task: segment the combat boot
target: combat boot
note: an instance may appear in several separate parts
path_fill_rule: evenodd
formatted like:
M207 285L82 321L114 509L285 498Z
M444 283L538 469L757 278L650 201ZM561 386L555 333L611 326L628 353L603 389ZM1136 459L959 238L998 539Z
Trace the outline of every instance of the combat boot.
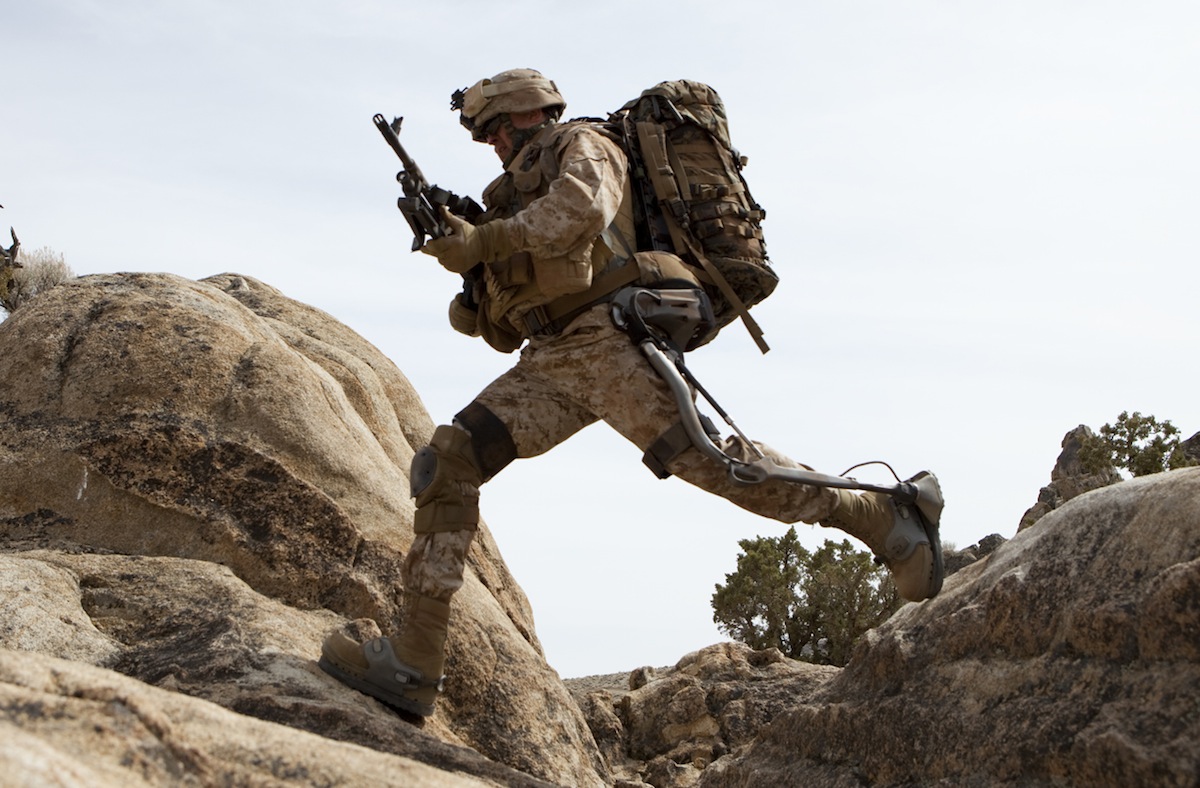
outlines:
M426 717L433 715L436 696L443 688L444 650L449 618L449 604L426 597L418 597L410 607L410 612L399 635L376 638L360 644L339 632L332 633L323 644L319 667L343 683L403 711Z
M889 568L900 596L908 601L920 601L937 596L944 579L943 559L939 533L939 520L943 502L936 478L926 472L909 479L920 490L918 500L912 504L899 504L888 494L876 492L857 493L837 488L838 504L833 513L821 521L822 526L835 527L863 541L875 554L876 560Z

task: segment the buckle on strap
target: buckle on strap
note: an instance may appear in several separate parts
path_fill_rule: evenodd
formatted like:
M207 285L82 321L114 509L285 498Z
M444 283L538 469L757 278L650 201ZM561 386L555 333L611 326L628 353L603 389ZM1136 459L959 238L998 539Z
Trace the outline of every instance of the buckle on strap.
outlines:
M527 332L531 336L539 336L545 333L550 333L545 331L552 322L547 314L544 306L536 306L528 311L523 318Z

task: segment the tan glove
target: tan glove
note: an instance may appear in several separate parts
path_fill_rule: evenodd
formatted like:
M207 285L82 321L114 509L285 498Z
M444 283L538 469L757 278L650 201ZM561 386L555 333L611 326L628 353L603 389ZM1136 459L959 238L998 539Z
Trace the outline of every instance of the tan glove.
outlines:
M450 234L427 242L420 251L436 257L441 265L451 272L463 274L480 262L494 262L511 256L512 248L503 221L495 221L476 226L453 214L443 208L443 218L452 230Z
M458 295L451 302L449 308L449 318L451 326L458 332L472 337L479 336L478 321L478 311L465 305L462 300L462 296Z

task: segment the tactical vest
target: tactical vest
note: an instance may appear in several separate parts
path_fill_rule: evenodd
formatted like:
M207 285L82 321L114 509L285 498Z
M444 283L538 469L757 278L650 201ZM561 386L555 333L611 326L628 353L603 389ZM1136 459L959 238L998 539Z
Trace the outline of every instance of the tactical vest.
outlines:
M484 297L480 301L486 320L503 329L525 335L532 333L526 317L532 310L573 294L586 293L594 284L597 276L614 264L619 265L632 254L634 233L633 216L626 182L625 193L617 218L600 237L583 243L565 256L538 258L521 251L507 260L485 264L483 277ZM512 217L549 192L550 185L560 176L560 153L576 134L595 132L589 123L566 123L549 126L528 142L505 172L485 189L483 198L486 209L479 223Z
M622 197L613 220L599 234L563 256L540 258L521 251L508 259L485 264L475 300L481 306L476 325L479 334L494 348L506 353L519 347L524 338L557 333L578 315L628 285L701 288L701 273L670 250L645 243L645 213L638 210L638 199L628 171L613 156L618 178L624 173ZM577 134L594 133L611 143L616 143L611 127L588 119L547 127L526 144L504 173L485 189L483 198L486 209L478 223L514 217L546 194L559 176L562 151Z

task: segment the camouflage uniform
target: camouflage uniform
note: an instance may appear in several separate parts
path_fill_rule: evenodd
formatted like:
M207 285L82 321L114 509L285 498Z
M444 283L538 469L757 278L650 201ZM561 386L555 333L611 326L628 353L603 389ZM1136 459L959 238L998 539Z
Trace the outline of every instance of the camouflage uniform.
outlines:
M540 455L600 419L645 451L658 475L673 474L753 512L788 523L803 521L835 525L891 556L890 567L903 569L902 595L917 600L936 593L928 538L922 552L908 549L926 536L898 526L898 511L884 495L873 497L773 480L751 485L731 484L727 468L676 439L680 419L675 398L630 337L612 324L608 301L616 289L644 274L645 253L637 253L626 157L619 147L588 122L554 123L565 105L553 82L534 71L517 68L455 94L454 101L474 139L493 145L506 169L484 192L485 213L474 224L447 214L449 232L422 247L449 270L463 274L472 286L450 304L451 326L508 353L524 345L517 365L487 387L447 425L441 425L412 461L411 489L416 500L415 539L402 567L407 609L400 633L359 644L336 632L323 643L321 667L347 684L402 709L425 716L432 714L444 667L451 598L462 585L466 557L479 522L479 488L514 459ZM687 270L677 258L664 254L655 281L678 278L665 267ZM730 454L749 461L749 447L730 439L725 447ZM759 449L781 466L803 467L763 447Z
M587 309L557 333L531 336L525 317L532 308L555 300L538 285L547 279L554 285L575 275L574 270L555 272L554 267L576 269L583 263L596 272L608 266L613 253L599 236L619 214L626 192L626 159L619 148L585 123L550 126L533 138L507 172L485 190L486 220L510 218L509 236L523 269L514 275L512 261L486 266L476 294L479 305L475 334L493 338L497 333L518 335L528 340L515 366L479 393L472 406L485 408L504 426L513 444L512 458L534 457L546 452L589 424L602 420L644 451L679 420L678 407L667 386L627 335L614 326L605 302ZM837 498L833 491L772 480L758 485L731 484L727 469L690 448L667 464L672 474L758 514L788 523L818 521L835 509ZM404 567L407 590L445 601L459 588L472 530L420 534ZM727 448L735 455L750 459L745 447L733 438ZM759 448L781 464L802 467L765 447Z

